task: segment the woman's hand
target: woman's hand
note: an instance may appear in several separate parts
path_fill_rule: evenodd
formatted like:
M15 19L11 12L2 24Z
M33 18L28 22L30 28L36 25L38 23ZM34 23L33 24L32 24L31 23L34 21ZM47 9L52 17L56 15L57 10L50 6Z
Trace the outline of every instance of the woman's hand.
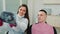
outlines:
M11 28L12 27L16 27L16 24L9 24Z

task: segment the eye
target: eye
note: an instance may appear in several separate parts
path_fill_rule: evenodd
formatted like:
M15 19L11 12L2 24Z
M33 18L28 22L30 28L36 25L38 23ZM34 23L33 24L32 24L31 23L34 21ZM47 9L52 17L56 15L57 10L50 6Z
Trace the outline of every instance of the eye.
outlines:
M41 13L40 16L43 16Z
M22 10L25 12L27 10Z
M20 11L22 10L21 8Z

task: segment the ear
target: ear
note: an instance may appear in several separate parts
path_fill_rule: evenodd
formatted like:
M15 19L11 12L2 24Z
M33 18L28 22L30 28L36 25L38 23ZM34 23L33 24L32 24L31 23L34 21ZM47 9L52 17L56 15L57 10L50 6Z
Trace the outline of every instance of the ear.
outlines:
M47 18L47 15L46 16Z

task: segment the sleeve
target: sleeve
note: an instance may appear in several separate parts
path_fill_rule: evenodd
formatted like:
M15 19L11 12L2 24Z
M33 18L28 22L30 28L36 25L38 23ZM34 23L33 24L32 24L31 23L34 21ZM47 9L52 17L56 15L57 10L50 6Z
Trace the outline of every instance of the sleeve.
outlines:
M25 20L24 20L21 22L17 23L17 26L16 27L12 27L14 30L18 32L18 31L22 31L23 32L27 29L28 21L26 18Z

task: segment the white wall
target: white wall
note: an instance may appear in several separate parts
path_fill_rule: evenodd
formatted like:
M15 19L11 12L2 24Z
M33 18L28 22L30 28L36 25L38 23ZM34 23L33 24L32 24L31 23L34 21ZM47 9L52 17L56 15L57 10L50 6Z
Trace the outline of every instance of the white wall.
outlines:
M36 22L37 17L36 19L37 15L37 14L39 10L40 9L42 8L42 4L41 6L42 2L39 2L39 0L29 0L28 3L29 11L31 24L33 23L37 23ZM39 8L39 7L40 7L40 8Z
M52 13L51 13L52 15L57 15L60 14L60 5L58 4L58 5L55 5L55 4L53 5L50 4L50 5L44 5L44 0L30 0L28 1L28 6L29 6L29 14L30 14L30 17L31 19L30 20L31 20L31 25L32 23L36 23L37 22L37 14L40 9L49 8L52 9ZM60 16L49 16L47 17L47 20L51 26L52 25L52 26L60 27L60 25L59 25L60 23L59 23L60 21L59 20L60 20ZM55 20L57 21L55 22ZM51 20L52 19L52 21ZM52 1L52 0L51 0ZM56 18L56 19L55 18ZM54 19L55 19L55 20Z
M60 13L60 5L44 5L44 8L48 8L52 9L52 15L59 15Z

